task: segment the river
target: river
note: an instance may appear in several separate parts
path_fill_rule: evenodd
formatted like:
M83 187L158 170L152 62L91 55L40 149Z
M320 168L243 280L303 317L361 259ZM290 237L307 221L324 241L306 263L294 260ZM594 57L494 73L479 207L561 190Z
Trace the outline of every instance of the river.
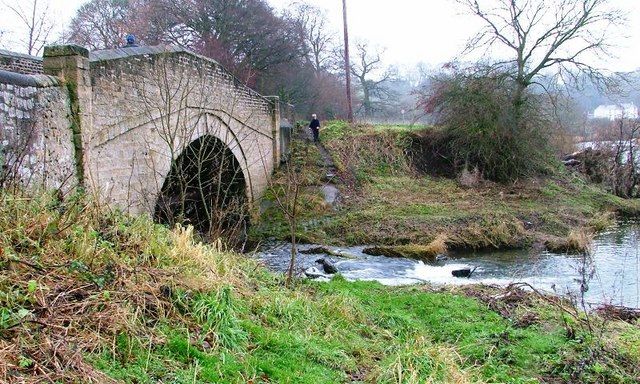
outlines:
M386 285L404 285L429 283L435 285L487 284L504 285L515 282L525 282L541 290L555 294L579 296L581 281L586 281L585 301L593 306L605 303L640 308L640 221L630 222L621 222L596 236L593 243L593 249L589 257L525 250L498 251L450 254L448 260L432 263L428 263L407 259L364 255L362 251L364 246L329 248L345 257L330 256L341 274L348 280L374 280ZM291 244L280 243L264 247L256 256L270 269L281 272L288 267ZM298 273L314 266L322 269L315 261L324 255L310 255L298 254ZM452 276L452 270L471 267L476 269L470 278L457 278ZM300 245L299 250L309 249L313 245Z

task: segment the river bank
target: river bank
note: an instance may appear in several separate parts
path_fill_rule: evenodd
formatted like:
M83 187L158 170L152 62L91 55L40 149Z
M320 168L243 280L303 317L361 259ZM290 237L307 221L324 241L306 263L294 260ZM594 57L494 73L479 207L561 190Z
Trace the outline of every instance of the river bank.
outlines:
M331 122L325 127L321 134L322 145L330 152L337 174L332 180L339 193L336 204L330 204L325 199L321 189L325 186L326 163L317 147L301 143L304 153L301 168L305 176L297 236L302 242L336 245L359 245L364 244L411 247L430 257L435 253L461 250L545 248L554 251L582 251L589 243L594 233L611 225L616 217L637 216L640 212L640 201L621 199L606 192L602 187L588 183L584 178L559 166L544 177L517 181L508 185L489 182L476 177L457 178L442 164L429 157L435 155L429 146L431 129L423 127L348 126L342 122ZM289 236L286 220L275 206L263 210L259 224L253 228L253 238L260 240L271 238L286 240Z
M12 194L0 191L0 381L4 382L177 383L390 383L455 382L546 383L550 382L611 383L636 383L640 377L640 332L637 319L620 319L583 312L569 301L529 292L520 286L494 287L384 286L376 282L348 281L338 276L323 284L297 279L288 287L281 274L269 272L262 263L224 249L220 243L201 244L189 228L168 229L145 218L100 209L81 194L69 196ZM329 177L322 154L314 145L303 146L303 158L300 237L344 244L430 245L439 235L450 252L459 244L478 244L477 248L500 247L535 243L535 233L569 235L575 227L610 222L610 211L635 213L635 205L612 197L596 187L566 182L568 176L532 182L534 187L492 185L462 186L457 180L428 176L415 172L397 155L407 131L384 129L382 135L365 130L363 140L334 140L326 130L326 145L335 165L335 177ZM253 234L258 240L287 237L285 221L267 200ZM329 183L339 190L338 198L331 204L320 188ZM337 156L338 150L351 142L357 146ZM390 151L374 151L378 142L386 144Z
M139 383L169 382L174 383L378 383L469 382L533 383L542 382L635 383L640 376L640 331L637 325L615 320L602 321L596 316L586 317L568 303L526 293L515 286L506 291L491 288L445 289L426 286L386 287L374 282L348 282L339 277L322 284L301 280L286 288L282 276L270 272L246 256L224 251L219 244L199 244L188 227L170 230L143 217L133 217L101 210L81 196L70 196L62 202L53 197L4 194L0 192L0 381L10 383L28 382Z

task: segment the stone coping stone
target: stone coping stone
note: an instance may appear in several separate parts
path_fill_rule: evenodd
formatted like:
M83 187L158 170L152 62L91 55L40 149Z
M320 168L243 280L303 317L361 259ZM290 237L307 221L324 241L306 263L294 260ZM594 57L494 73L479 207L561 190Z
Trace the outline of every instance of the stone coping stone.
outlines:
M58 86L61 85L61 81L57 78L53 76L43 75L26 75L10 71L0 70L0 84L7 84L25 87L36 87L41 88Z
M184 53L218 65L220 64L212 59L198 54L183 47L171 45L157 45L153 46L124 47L120 48L91 51L89 55L90 62L96 62L110 60L114 60L136 56L149 55L155 55L171 53Z
M55 57L74 56L78 56L89 57L89 50L83 47L76 45L55 45L51 46L45 46L43 57Z
M15 58L19 59L23 59L42 62L43 59L41 57L33 56L25 54L14 52L2 49L0 49L0 56Z

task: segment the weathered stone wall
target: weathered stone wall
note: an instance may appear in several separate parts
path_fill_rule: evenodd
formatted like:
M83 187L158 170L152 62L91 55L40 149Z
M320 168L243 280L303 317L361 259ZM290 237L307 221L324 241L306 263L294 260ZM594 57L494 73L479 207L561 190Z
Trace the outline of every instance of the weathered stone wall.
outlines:
M4 70L24 74L43 74L43 67L42 58L21 54L0 49L0 70Z
M133 212L152 212L166 176L169 172L171 164L191 142L204 135L213 135L227 145L241 165L247 186L247 195L252 200L262 193L278 160L279 130L278 113L274 113L274 104L242 84L214 61L174 47L141 47L92 52L90 65L92 100L80 103L91 109L92 122L90 128L84 123L82 130L86 177L93 186L99 186L100 194L105 202L127 208Z
M77 182L74 170L74 151L69 121L70 109L67 89L56 78L42 75L23 75L0 70L0 162L3 168L0 172L0 181L11 183L15 181L29 187L52 189L62 187L67 190L75 186Z
M133 213L152 213L166 177L173 162L189 144L205 135L215 136L227 146L241 166L249 200L254 201L264 191L273 170L280 160L281 148L287 142L280 132L280 107L277 98L267 99L242 84L216 62L180 48L163 46L129 48L90 52L79 46L47 46L39 69L48 75L27 75L0 70L0 142L6 159L13 157L21 160L9 160L9 170L13 168L24 182L38 182L46 188L80 184L98 195L104 203L123 208ZM24 62L40 62L23 56Z

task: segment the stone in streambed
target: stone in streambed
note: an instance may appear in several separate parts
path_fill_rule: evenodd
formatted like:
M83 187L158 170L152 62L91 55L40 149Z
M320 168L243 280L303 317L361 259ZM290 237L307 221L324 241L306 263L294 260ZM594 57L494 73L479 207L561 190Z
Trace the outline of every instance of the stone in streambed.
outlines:
M438 262L443 262L448 260L449 259L447 255L443 254L437 254L435 257L435 261Z
M330 249L324 246L318 246L298 251L300 254L311 255L325 254L326 255L344 258L353 259L357 257L347 252L343 251L339 249L335 250Z
M452 274L454 277L465 278L470 278L473 273L477 267L472 268L465 268L454 270L453 269Z
M332 261L326 258L321 258L316 260L316 263L318 263L322 266L325 273L330 274L334 274L338 272L337 268Z
M308 267L304 272L304 274L307 278L316 280L321 281L330 281L331 277L330 275L324 273L317 268L315 267Z
M327 254L331 255L332 251L326 247L322 246L316 246L318 247L314 247L303 250L300 250L299 253L308 255L323 254Z

